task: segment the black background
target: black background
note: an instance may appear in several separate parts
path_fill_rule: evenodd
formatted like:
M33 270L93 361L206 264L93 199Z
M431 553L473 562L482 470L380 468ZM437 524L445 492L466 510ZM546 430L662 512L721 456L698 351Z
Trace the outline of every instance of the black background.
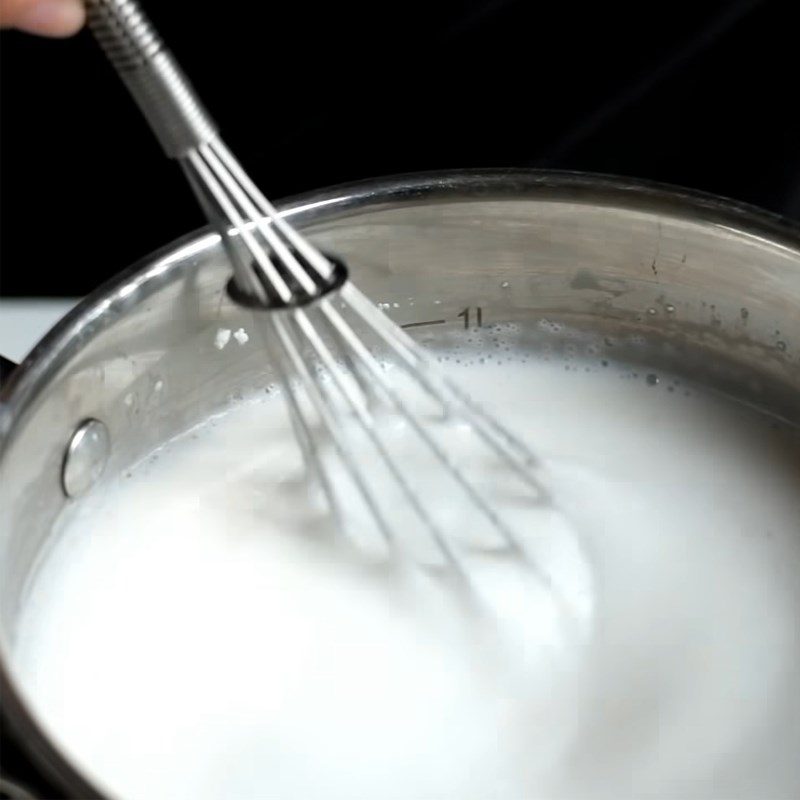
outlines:
M799 46L792 3L775 0L704 0L692 3L578 3L567 0L405 0L401 3L275 3L238 0L216 3L151 1L144 4L218 121L225 139L269 196L276 198L339 182L399 172L478 166L527 166L597 171L658 180L722 194L800 219L800 117L798 113ZM79 295L143 255L204 222L176 166L165 161L134 106L86 33L66 41L49 41L5 31L1 36L2 217L0 221L0 291L4 295Z

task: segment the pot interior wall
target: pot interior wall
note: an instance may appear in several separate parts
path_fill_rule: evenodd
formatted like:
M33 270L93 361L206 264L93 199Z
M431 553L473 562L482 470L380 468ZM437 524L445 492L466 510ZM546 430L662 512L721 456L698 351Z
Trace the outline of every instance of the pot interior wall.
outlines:
M560 322L577 340L619 357L667 368L764 406L791 422L800 423L800 243L789 234L772 242L757 225L740 225L690 203L603 197L589 191L565 194L542 187L518 195L454 191L391 202L378 191L356 204L347 193L294 210L322 248L344 257L355 281L399 323L444 319L445 325L409 329L422 338L464 330L463 309L481 307L483 324L534 318ZM104 477L91 491L101 492L105 480L126 470L166 439L274 381L252 312L237 308L223 291L228 272L217 237L203 233L166 255L152 260L85 304L38 349L38 366L27 365L10 390L5 417L5 450L0 466L0 576L3 644L8 648L30 576L46 547L52 523L67 501L59 484L64 448L77 424L90 417L102 420L111 432L112 452ZM222 351L215 346L216 331L243 327L251 337L245 346L232 340Z

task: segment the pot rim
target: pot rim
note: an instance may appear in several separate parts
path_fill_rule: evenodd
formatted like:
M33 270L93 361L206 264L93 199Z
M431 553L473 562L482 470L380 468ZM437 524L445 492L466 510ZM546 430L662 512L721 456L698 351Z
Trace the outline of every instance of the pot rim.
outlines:
M410 173L362 180L306 192L277 203L277 208L303 225L348 216L364 208L378 209L392 205L451 201L543 199L666 213L717 224L800 251L800 223L750 205L709 194L657 182L581 172L498 168ZM130 288L172 279L173 266L192 251L202 251L218 241L219 235L207 227L189 233L173 241L121 271L89 294L48 331L12 374L0 391L0 460L16 419L72 349L80 349L82 339L102 327L104 311L130 293ZM8 722L43 771L69 794L88 799L105 797L64 756L26 705L5 663L4 644L0 639L0 691Z
M312 224L318 220L346 217L367 206L375 210L397 204L422 204L443 200L453 201L542 199L666 213L718 224L794 249L800 249L800 223L759 207L704 192L653 181L594 173L514 168L506 169L483 168L409 173L343 183L289 197L274 204L281 212L305 225ZM171 262L192 249L202 250L216 242L219 238L209 225L183 235L142 258L104 282L84 298L43 336L0 389L0 459L3 451L2 443L16 415L74 335L95 321L96 310L124 292L135 278L137 288L163 274Z

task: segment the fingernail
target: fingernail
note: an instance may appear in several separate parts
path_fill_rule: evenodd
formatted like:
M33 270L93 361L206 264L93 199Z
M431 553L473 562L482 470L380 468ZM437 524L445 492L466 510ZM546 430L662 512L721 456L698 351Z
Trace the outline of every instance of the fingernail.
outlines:
M27 32L41 35L58 37L63 36L68 36L78 31L83 25L85 14L83 3L79 0L39 0L17 20L16 27Z

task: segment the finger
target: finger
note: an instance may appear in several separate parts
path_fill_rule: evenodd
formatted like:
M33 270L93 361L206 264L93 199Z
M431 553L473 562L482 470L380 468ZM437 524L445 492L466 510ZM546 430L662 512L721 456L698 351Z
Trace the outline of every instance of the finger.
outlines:
M85 12L82 0L0 0L0 27L13 27L30 33L47 36L61 37L72 35L82 27L85 17Z

